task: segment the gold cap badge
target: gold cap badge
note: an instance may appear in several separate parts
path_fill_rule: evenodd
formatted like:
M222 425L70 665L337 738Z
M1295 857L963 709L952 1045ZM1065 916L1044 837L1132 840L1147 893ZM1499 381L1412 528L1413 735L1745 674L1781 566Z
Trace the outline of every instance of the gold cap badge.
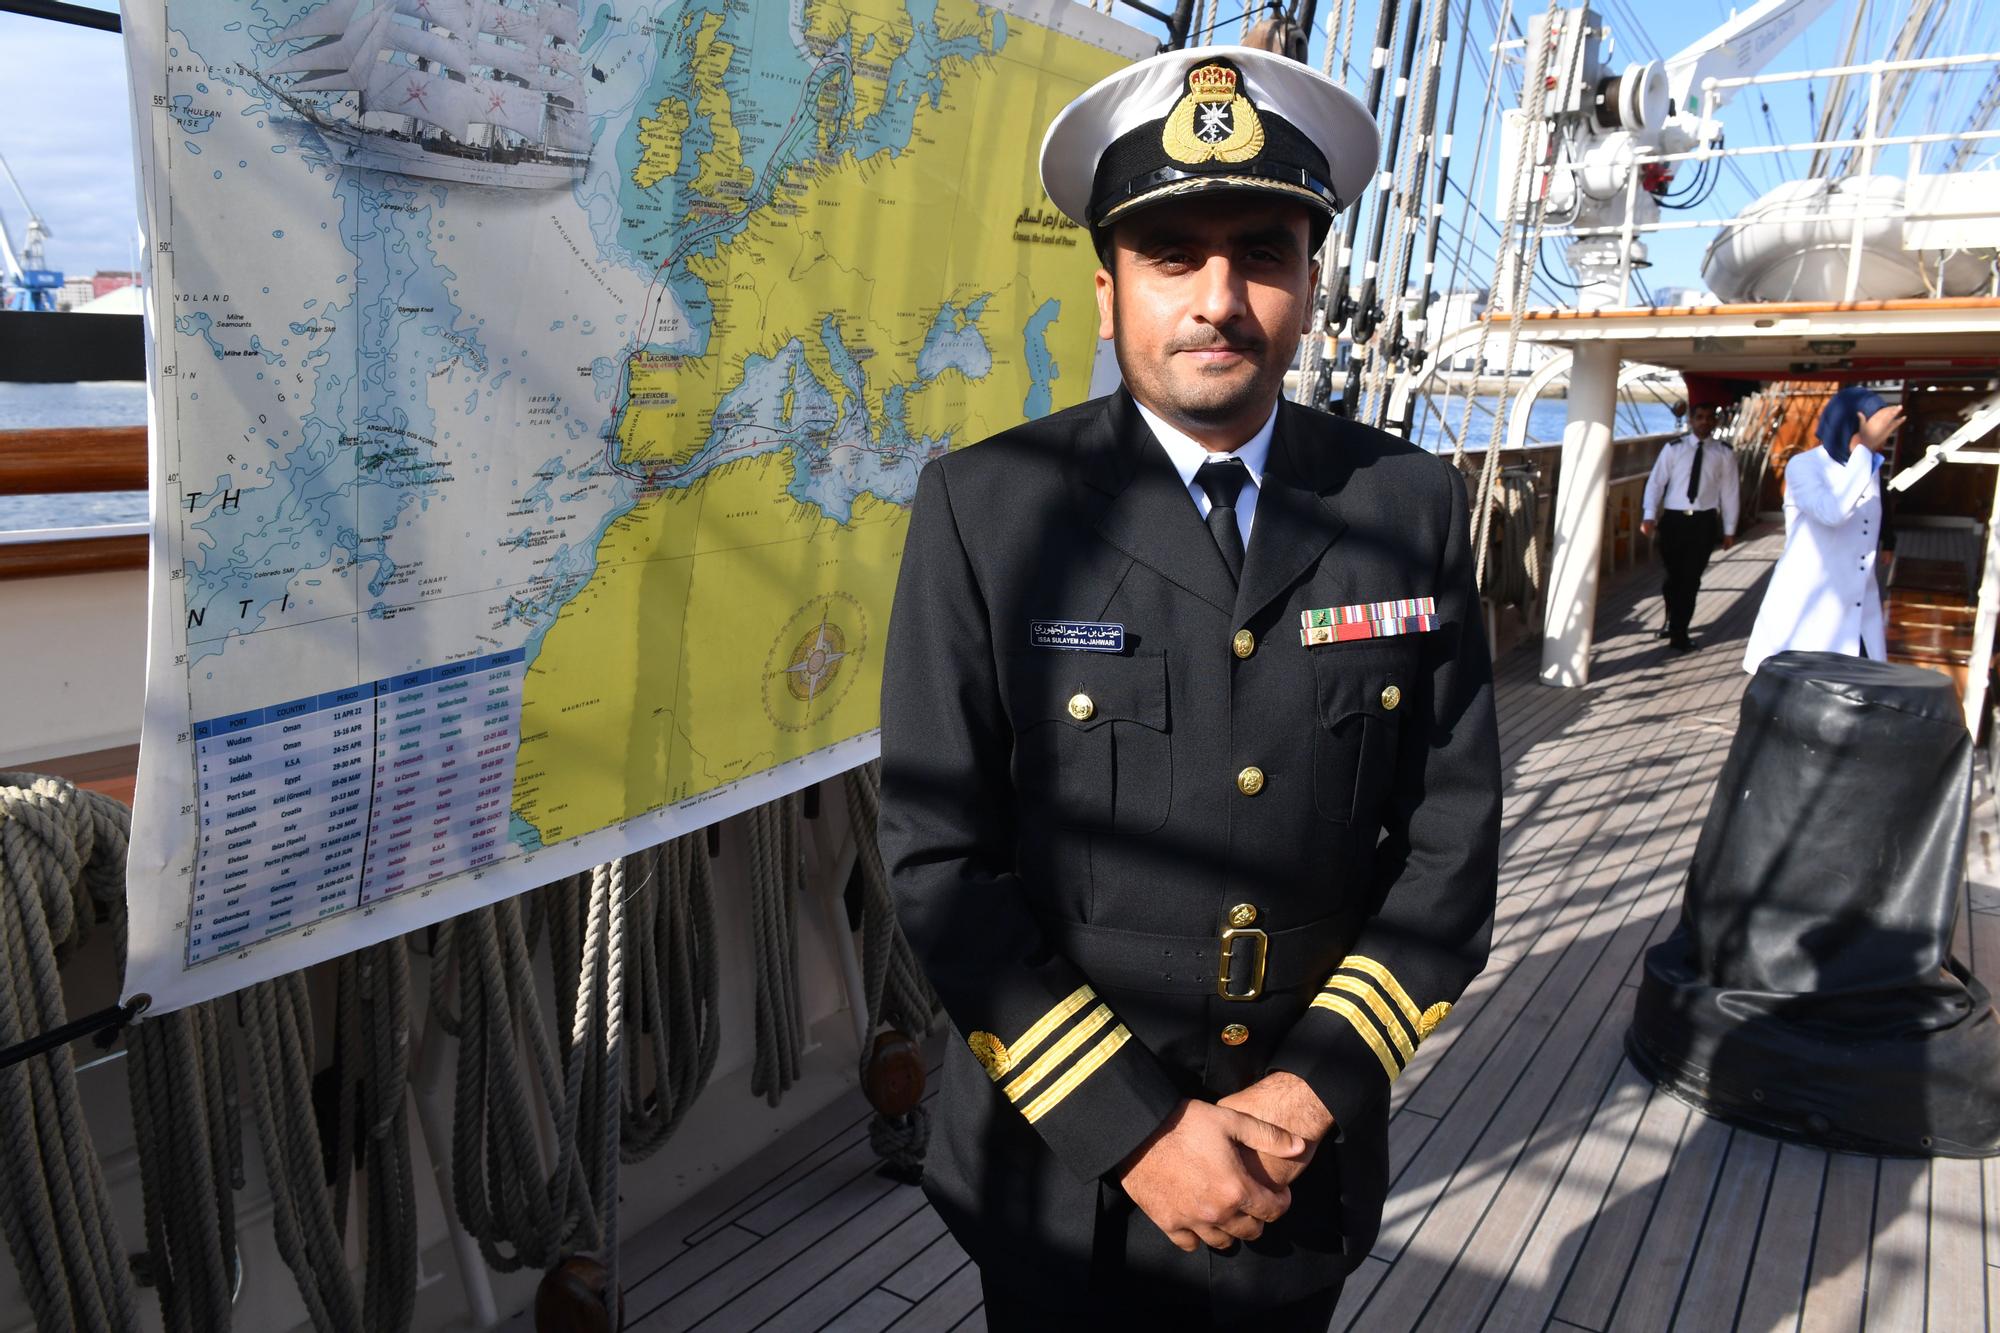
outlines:
M972 1053L992 1078L998 1079L1010 1069L1010 1058L1004 1043L995 1035L982 1031L974 1031L966 1040Z
M1168 157L1190 166L1208 162L1241 163L1257 157L1264 147L1265 135L1263 124L1250 100L1241 94L1238 71L1226 61L1212 61L1194 67L1187 75L1186 90L1169 114L1162 130L1162 145Z

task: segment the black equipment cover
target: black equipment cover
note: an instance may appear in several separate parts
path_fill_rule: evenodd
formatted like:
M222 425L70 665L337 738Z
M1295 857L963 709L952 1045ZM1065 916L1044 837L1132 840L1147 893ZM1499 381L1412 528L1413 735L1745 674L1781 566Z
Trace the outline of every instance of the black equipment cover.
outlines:
M1721 1119L1832 1148L1891 1155L1985 1156L2000 1152L2000 1028L1987 991L1949 952L1963 871L1973 745L1949 680L1939 673L1832 653L1784 652L1765 661L1744 695L1736 734L1688 872L1680 927L1650 951L1627 1049L1635 1064L1664 1090Z

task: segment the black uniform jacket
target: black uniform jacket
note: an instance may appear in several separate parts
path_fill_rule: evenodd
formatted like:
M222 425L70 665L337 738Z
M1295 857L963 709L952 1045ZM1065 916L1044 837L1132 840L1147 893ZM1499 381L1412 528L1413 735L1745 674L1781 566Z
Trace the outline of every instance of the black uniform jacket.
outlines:
M1485 963L1494 904L1500 791L1490 661L1477 609L1463 482L1447 463L1379 431L1282 403L1237 587L1170 460L1123 391L1003 433L929 465L919 480L884 664L882 845L902 923L954 1022L925 1182L933 1203L986 1275L1051 1308L1120 1288L1203 1302L1218 1315L1301 1299L1342 1279L1373 1244L1385 1193L1389 1085ZM1292 1209L1258 1241L1225 1254L1180 1254L1116 1187L1116 1168L1184 1098L1219 1099L1277 1068L1305 1078L1338 1122L1295 1187ZM1436 628L1304 646L1301 612L1434 597ZM1123 627L1117 652L1045 648L1057 620ZM1231 991L1263 990L1248 1001L1218 994L1225 930L1242 928L1228 946Z

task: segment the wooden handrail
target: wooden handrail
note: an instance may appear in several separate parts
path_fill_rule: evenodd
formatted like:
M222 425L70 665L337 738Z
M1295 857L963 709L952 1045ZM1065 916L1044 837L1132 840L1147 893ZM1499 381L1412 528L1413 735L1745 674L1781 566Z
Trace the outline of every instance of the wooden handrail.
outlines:
M145 426L130 427L50 428L0 432L0 495L60 494L148 489L147 434Z
M0 543L0 580L145 569L148 562L148 537L142 534L123 534L110 536L7 543Z

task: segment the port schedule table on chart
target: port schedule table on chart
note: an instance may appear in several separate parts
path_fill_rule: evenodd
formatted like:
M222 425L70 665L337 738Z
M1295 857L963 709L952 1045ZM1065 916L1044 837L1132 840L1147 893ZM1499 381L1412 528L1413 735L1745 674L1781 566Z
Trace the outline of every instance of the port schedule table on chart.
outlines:
M199 722L193 727L200 821L199 850L187 939L189 965L498 859L506 849L518 738L524 652L515 649Z

